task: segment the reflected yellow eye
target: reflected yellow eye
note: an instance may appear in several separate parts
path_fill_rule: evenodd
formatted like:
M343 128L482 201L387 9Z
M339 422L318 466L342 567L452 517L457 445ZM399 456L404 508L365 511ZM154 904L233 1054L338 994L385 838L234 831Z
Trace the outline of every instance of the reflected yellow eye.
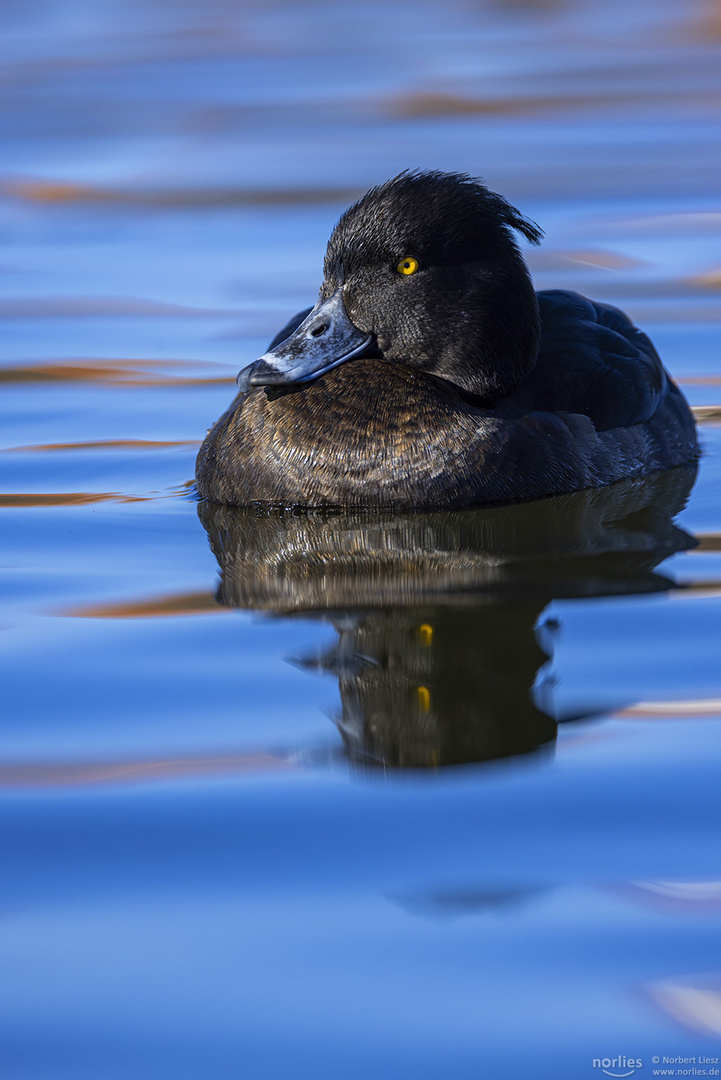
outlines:
M429 689L424 686L418 686L416 689L416 699L421 712L426 713L430 712L431 702L431 697Z
M398 273L408 276L416 273L419 269L419 262L415 257L409 256L402 259L397 265L396 269Z

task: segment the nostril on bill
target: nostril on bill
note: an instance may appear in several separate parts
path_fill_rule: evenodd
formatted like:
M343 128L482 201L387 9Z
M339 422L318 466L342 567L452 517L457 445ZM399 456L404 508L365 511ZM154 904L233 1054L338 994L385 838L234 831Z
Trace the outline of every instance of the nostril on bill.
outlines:
M311 330L310 334L314 337L318 337L325 333L328 328L326 324L322 324L318 326Z

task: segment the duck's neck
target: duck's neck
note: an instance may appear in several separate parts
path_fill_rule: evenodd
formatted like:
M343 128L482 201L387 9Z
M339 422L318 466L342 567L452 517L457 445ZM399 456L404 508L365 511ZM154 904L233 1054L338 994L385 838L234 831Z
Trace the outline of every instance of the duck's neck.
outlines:
M476 313L468 346L468 362L461 367L456 382L463 390L489 405L507 396L527 380L536 363L540 346L541 325L538 301L526 266L519 254L515 263L507 263L501 271L482 273L474 294Z

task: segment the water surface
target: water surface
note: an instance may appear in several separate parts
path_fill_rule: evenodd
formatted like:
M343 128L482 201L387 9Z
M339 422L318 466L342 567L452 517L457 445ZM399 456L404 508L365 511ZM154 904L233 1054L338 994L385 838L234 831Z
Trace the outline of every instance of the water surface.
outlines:
M653 1075L653 1056L721 1056L721 892L719 767L721 763L720 240L718 117L721 25L715 4L546 2L251 3L55 3L6 5L0 124L1 473L4 896L2 950L5 1072L14 1078L305 1077L597 1077L603 1057L641 1058L636 1075ZM569 287L625 308L650 334L699 415L704 452L699 469L524 507L414 517L248 513L198 505L190 483L199 440L233 395L233 377L317 291L325 241L339 213L357 193L408 166L463 170L483 177L547 230L545 245L528 255L538 288Z

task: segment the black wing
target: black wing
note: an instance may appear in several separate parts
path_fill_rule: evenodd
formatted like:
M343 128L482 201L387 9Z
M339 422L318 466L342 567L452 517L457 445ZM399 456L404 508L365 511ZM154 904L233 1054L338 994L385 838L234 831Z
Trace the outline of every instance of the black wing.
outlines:
M578 413L589 417L598 431L632 426L650 420L665 398L669 387L667 374L653 345L647 336L635 327L625 314L612 306L591 301L576 293L563 291L544 291L538 293L542 324L541 348L537 365L525 384L507 398L508 403L525 410Z

